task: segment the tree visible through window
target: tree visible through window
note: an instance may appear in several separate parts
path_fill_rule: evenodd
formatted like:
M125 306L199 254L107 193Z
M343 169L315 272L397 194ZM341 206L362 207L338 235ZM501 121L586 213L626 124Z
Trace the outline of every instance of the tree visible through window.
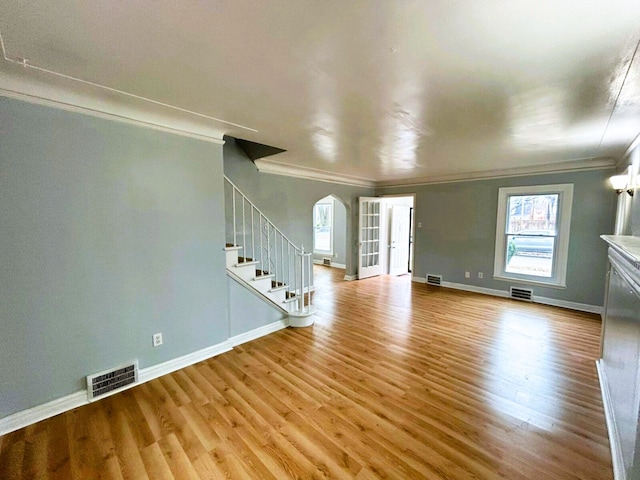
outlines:
M325 253L332 253L332 229L333 223L332 219L333 213L333 202L328 203L317 203L314 207L314 251Z
M570 220L573 188L571 184L503 188L499 189L499 199L494 270L494 277L507 280L517 280L559 286L565 285Z

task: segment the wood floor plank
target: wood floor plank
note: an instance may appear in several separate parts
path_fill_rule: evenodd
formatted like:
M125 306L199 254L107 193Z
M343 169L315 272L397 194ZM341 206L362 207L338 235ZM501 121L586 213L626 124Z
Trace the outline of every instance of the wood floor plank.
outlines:
M601 322L596 315L412 283L409 277L384 276L344 283L339 269L316 267L314 301L318 310L314 326L303 329L285 329L240 346L231 351L115 395L0 437L0 476L1 480L172 479L254 479L321 478L465 480L609 480L613 478L607 433L595 364L599 350Z
M156 442L141 450L141 458L145 465L149 478L156 480L174 480L175 478L159 444Z
M59 415L45 421L47 425L48 439L48 465L47 469L50 480L67 480L72 478L70 463L70 451L69 451L67 418L69 411L65 414Z
M138 448L130 427L127 421L126 416L123 412L115 412L110 420L111 435L116 446L116 450L122 476L126 480L148 480L149 478ZM68 478L79 479L84 477L70 477Z
M25 451L24 455L22 477L26 479L44 479L48 478L47 470L48 454L48 434L46 430L35 433L32 437L25 441Z
M161 439L158 443L164 457L170 469L172 476L178 480L199 480L199 476L196 471L191 461L182 446L176 435L172 433ZM151 478L156 478L152 476Z

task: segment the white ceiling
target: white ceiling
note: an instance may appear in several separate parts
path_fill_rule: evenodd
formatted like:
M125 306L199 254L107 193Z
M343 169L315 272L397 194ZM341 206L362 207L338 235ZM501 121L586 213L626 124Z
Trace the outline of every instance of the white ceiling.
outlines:
M201 134L226 134L286 149L286 153L268 158L272 167L297 166L303 170L388 184L487 176L510 172L549 171L610 164L622 157L640 130L640 53L635 55L640 35L640 0L483 0L376 1L372 0L207 0L63 0L20 2L0 0L0 29L6 56L0 63L0 90L106 111L152 113L174 128ZM24 58L31 69L15 63Z

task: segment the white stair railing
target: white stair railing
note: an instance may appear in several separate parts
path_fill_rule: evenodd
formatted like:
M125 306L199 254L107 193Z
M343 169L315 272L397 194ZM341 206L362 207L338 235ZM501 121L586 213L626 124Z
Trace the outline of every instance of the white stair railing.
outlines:
M257 269L261 275L272 275L272 288L284 288L286 292L286 298L296 302L298 312L310 312L312 301L310 293L312 289L312 254L305 252L303 246L298 247L281 232L239 189L230 179L225 176L225 212L227 228L227 243L242 248L242 256L244 261L254 261L259 262ZM305 294L308 294L308 300L305 305Z

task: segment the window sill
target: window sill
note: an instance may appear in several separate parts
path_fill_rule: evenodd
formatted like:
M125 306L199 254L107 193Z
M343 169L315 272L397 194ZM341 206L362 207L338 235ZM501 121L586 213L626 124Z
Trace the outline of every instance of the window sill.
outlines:
M494 275L492 279L514 283L533 285L552 288L559 289L565 289L567 288L565 283L554 283L550 281L544 281L528 279Z

